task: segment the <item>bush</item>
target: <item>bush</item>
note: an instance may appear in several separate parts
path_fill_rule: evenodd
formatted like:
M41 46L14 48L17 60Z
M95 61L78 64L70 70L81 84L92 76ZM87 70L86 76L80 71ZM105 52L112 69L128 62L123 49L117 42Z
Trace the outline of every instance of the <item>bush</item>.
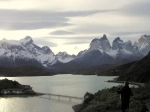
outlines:
M108 110L119 110L117 109L121 110L121 103L120 96L121 95L117 94L117 89L119 88L115 87L113 87L109 89L104 89L99 91L93 95L93 94L87 92L85 95L84 106L80 112L106 112ZM139 112L139 111L141 108L143 104L150 103L150 92L149 94L150 88L150 84L147 84L145 87L133 88L132 89L134 95L131 97L130 106L130 111L133 112Z

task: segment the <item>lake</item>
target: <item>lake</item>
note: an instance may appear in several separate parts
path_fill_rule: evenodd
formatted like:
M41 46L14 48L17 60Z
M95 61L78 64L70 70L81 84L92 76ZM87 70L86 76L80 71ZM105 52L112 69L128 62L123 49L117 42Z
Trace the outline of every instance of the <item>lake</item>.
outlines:
M86 92L90 92L93 93L97 92L97 91L105 88L109 88L113 86L117 86L119 84L115 83L109 83L105 81L111 80L116 77L112 76L98 76L94 75L90 76L77 75L73 75L69 74L63 75L59 74L61 75L51 76L47 76L27 77L0 77L0 79L2 79L7 78L11 80L15 80L22 84L26 85L30 85L36 92L50 93L55 94L67 95L70 96L83 97ZM72 107L73 105L81 103L81 101L77 100L72 100L61 98L63 99L59 99L56 97L49 98L49 96L43 95L45 96L31 97L16 97L0 98L0 103L1 109L0 107L0 112L73 112Z

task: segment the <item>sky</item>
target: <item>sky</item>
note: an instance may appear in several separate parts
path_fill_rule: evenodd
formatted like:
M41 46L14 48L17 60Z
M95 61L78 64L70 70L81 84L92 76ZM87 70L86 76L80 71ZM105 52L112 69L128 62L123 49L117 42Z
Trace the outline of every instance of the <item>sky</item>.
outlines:
M150 25L150 0L0 0L0 41L4 38L10 40L19 40L24 38L27 36L31 36L35 44L41 46L49 46L52 51L56 54L61 51L61 52L65 51L69 54L78 54L82 50L88 49L91 41L95 38L101 38L105 34L106 34L111 43L116 37L120 37L124 41L132 40L132 42L137 41L141 36L145 34L149 35Z

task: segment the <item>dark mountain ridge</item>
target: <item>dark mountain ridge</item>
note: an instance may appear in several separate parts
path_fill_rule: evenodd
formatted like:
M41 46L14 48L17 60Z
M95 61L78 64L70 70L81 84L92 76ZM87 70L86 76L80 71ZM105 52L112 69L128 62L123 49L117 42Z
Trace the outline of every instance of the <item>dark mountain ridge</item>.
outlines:
M125 80L137 82L150 82L150 68L149 70L150 66L150 51L145 57L138 61L131 62L117 67L114 69L108 70L106 73L106 74L117 75L119 76L117 80Z

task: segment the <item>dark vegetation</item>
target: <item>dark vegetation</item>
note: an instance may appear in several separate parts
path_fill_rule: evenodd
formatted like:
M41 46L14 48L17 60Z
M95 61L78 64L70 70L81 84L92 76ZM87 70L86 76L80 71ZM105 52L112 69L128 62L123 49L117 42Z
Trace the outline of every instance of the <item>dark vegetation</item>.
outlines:
M94 95L90 93L86 93L84 97L85 99L83 103L82 110L81 108L80 112L120 112L121 110L121 103L120 96L117 92L118 87L113 87L109 89L105 89L101 90L94 94ZM149 104L150 102L150 83L145 86L146 87L132 88L132 90L134 95L131 97L130 106L130 112L140 112L140 110L143 104Z
M105 74L109 75L113 75L120 76L116 79L122 81L127 81L140 82L145 83L145 86L140 86L137 88L132 88L133 94L135 94L131 97L130 106L130 111L133 112L140 112L140 108L141 109L143 104L146 104L150 106L150 53L142 59L138 61L132 62L119 66L107 69L106 69L100 73L101 72L96 72L100 74L97 75ZM109 89L104 89L99 91L93 95L94 94L88 93L86 93L84 98L85 98L83 103L82 106L82 110L81 108L80 112L120 112L121 110L121 102L119 94L117 94L117 91L118 87L113 87Z
M19 82L15 81L9 80L5 78L5 79L0 80L0 95L4 96L9 95L38 95L36 92L31 89L33 88L29 86L31 85L21 85ZM6 94L1 91L7 91L8 92L9 90L9 93ZM14 91L20 91L23 93L12 92Z
M19 89L22 88L22 85L16 81L9 80L7 79L2 79L4 80L0 80L0 91L3 89L15 88Z
M31 66L26 66L22 67L8 67L10 68L2 67L0 69L0 76L6 76L10 77L17 76L48 76L55 75L55 73L50 71L50 70L39 67Z

